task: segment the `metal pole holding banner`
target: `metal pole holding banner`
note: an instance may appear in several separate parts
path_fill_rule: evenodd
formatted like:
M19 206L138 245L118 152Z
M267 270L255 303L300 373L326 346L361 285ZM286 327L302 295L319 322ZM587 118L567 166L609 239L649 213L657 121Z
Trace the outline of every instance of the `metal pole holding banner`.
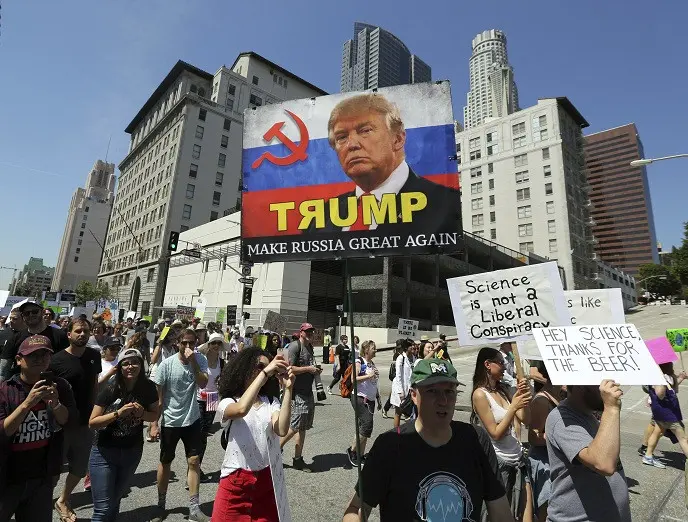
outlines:
M361 504L361 521L366 522L367 516L365 512L363 492L363 486L361 474L361 467L362 455L360 455L360 442L359 419L359 414L357 406L357 386L356 359L355 348L353 344L354 334L352 291L351 277L348 266L348 259L345 259L345 276L347 288L348 318L350 325L350 338L352 343L351 356L352 371L351 375L353 387L352 388L352 403L354 408L357 463L358 494Z

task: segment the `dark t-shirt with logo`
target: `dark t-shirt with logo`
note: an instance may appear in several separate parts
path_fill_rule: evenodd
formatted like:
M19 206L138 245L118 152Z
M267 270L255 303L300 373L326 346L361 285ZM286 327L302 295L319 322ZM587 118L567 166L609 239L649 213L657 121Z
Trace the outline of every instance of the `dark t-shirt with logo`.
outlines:
M61 377L67 381L71 386L74 394L76 406L79 413L79 424L87 426L93 408L95 397L95 385L98 376L102 370L100 353L96 350L87 347L80 358L64 350L52 356L50 368L56 376Z
M467 423L452 421L452 437L447 444L436 448L429 446L416 431L415 422L411 421L401 426L399 433L393 431L382 434L377 438L367 457L362 473L364 502L373 507L380 506L380 517L382 521L423 521L432 522L454 520L466 522L480 522L483 501L495 500L505 495L504 488L496 474L474 428Z
M157 403L158 399L156 384L141 375L135 388L122 394L115 390L114 386L110 384L98 394L95 404L103 408L103 414L114 412L127 403L135 402L140 404L146 411L150 405ZM104 428L96 431L94 442L96 446L127 448L143 444L143 420L135 418L132 414L124 418L119 418Z

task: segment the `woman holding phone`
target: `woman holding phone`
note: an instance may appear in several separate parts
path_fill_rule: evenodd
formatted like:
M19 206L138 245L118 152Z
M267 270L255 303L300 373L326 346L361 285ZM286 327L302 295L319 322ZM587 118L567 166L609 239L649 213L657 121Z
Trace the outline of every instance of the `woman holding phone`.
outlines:
M91 489L93 500L93 522L109 522L115 520L119 512L120 501L130 482L141 459L143 448L143 421L155 421L159 416L157 391L154 383L147 379L143 370L144 359L137 349L126 349L120 356L114 380L98 395L89 422L89 427L95 430L94 444L91 451L90 462Z

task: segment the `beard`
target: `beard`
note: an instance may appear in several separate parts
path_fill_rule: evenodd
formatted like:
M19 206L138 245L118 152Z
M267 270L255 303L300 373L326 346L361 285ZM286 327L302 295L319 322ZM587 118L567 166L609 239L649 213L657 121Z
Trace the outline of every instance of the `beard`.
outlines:
M583 400L586 407L594 411L602 412L604 408L604 404L598 387L592 386L586 388L583 396Z
M88 342L88 339L80 340L82 339L73 339L75 340L70 340L71 345L80 348L86 346Z

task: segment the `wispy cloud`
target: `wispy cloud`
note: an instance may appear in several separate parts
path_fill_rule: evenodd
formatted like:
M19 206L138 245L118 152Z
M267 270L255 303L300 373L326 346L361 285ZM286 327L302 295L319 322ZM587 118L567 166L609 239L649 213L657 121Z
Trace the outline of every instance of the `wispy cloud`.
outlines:
M60 177L62 178L67 177L63 174L50 171L47 171L26 166L18 165L0 161L0 165L9 167L21 170L29 171L37 173L44 174L54 177Z

